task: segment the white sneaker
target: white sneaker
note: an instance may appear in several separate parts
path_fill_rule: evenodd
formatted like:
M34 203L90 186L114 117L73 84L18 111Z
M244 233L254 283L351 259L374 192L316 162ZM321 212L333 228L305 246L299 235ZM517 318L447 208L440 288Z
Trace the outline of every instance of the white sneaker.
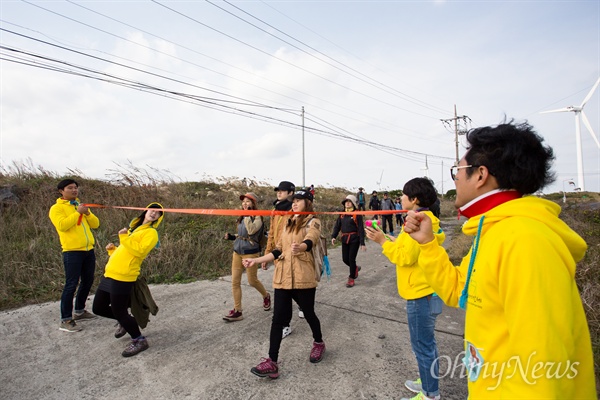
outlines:
M292 329L291 326L288 326L283 328L282 337L282 339L288 336L292 333Z
M299 310L299 314L298 312L299 318L305 318L304 315L304 314L302 310Z

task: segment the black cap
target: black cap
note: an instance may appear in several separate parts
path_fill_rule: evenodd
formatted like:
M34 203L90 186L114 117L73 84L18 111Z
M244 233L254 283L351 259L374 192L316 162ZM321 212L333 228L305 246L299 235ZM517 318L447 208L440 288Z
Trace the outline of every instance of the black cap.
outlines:
M294 194L293 199L306 199L311 201L312 203L313 199L313 195L307 190L299 190Z
M377 193L378 192L374 190L372 193L372 195L376 195Z
M278 186L274 188L274 191L285 191L290 192L290 191L294 192L295 190L295 186L292 182L286 181L281 181Z

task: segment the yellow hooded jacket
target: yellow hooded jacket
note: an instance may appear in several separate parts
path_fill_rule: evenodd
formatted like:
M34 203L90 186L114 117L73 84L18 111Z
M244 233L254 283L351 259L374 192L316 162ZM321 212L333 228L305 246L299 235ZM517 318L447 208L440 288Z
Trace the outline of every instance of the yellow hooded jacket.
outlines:
M164 213L157 220L149 224L142 225L133 231L119 235L120 245L114 249L107 251L110 257L106 266L104 276L118 281L127 282L132 282L136 281L140 273L141 263L150 252L156 245L159 239L156 229L162 221ZM140 217L131 220L130 228L136 225ZM159 203L150 203L147 208L154 204L158 205L163 208Z
M555 203L534 197L524 197L501 204L481 215L469 219L462 228L465 235L476 236L480 219L484 216L479 243L468 287L465 328L466 363L481 362L468 377L469 399L596 399L593 357L589 331L580 296L575 280L576 263L584 257L587 246L581 237L558 218L560 207ZM447 305L456 306L465 284L472 248L457 269L451 264L444 250L435 240L421 246L419 261L430 284Z
M434 293L434 291L426 280L424 272L418 264L420 249L419 243L412 239L408 233L403 231L394 241L386 241L382 246L382 252L390 261L396 265L397 285L399 295L405 299L410 300L418 299ZM423 212L430 217L432 221L434 235L438 244L441 246L445 239L445 234L440 230L440 220L429 211Z
M99 227L99 219L90 211L89 215L79 214L77 211L78 205L73 204L68 200L58 198L55 204L50 208L49 217L56 229L58 233L63 252L74 251L88 251L93 249L95 242L91 229L95 229ZM81 224L77 224L81 215ZM77 204L79 204L79 199L76 199Z

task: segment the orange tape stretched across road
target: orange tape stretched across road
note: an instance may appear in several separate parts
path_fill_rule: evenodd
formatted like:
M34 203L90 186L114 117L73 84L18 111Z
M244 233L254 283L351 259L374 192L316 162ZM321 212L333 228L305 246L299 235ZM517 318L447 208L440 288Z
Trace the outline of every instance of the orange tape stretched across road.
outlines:
M263 216L305 214L333 214L362 215L386 215L409 212L406 210L382 210L360 211L348 212L344 211L330 212L297 212L289 211L267 210L247 210L237 209L233 210L229 209L173 209L165 208L160 211L167 212L204 215L237 216ZM82 204L85 206L93 208L111 208L118 209L137 210L141 211L148 210L148 208L140 207L118 206L109 206L98 204Z

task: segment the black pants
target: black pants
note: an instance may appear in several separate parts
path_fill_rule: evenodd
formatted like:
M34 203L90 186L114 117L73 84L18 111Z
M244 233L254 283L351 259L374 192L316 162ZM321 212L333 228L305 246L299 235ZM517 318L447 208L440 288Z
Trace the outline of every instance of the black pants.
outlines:
M121 326L125 329L132 339L138 338L142 335L136 320L128 311L130 304L131 293L127 294L112 294L100 289L99 288L96 292L93 304L93 313L104 317L117 320Z
M288 324L291 319L292 313L292 299L298 304L304 313L305 318L311 329L313 336L314 342L322 342L322 336L320 322L314 311L316 288L310 289L274 289L274 311L271 328L270 335L269 357L277 363L279 350L282 339L282 329Z
M357 270L356 262L356 258L360 247L360 241L358 240L350 241L350 243L345 243L345 239L342 239L342 255L343 261L349 268L349 278L355 279Z
M386 225L389 225L389 231L391 234L393 231L393 215L389 214L387 215L382 215L382 229L384 233L387 233L388 231L386 229Z

